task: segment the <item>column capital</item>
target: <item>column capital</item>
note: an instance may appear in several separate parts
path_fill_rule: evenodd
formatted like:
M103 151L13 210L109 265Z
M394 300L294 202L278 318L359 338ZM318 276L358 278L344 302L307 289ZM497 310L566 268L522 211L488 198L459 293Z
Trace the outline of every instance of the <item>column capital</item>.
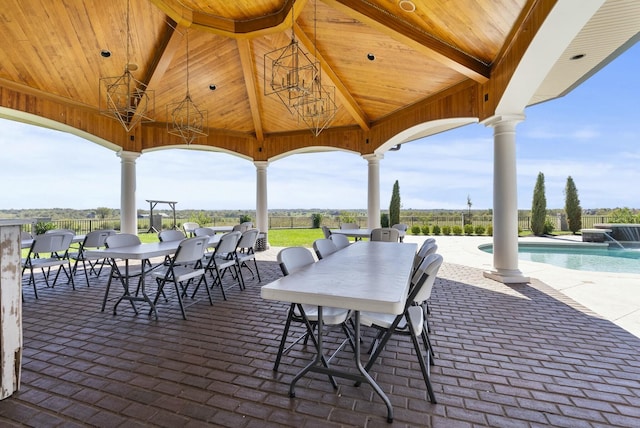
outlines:
M363 158L369 162L376 162L381 160L384 158L384 154L381 154L374 153L370 154L362 155Z
M138 158L140 157L141 153L121 150L115 154L119 157L124 161L134 161Z
M269 163L269 161L254 161L253 163L256 168L259 169L265 169L268 167Z
M525 114L503 114L501 115L495 115L488 118L481 122L486 126L493 127L506 124L511 124L514 126L518 123L525 120Z

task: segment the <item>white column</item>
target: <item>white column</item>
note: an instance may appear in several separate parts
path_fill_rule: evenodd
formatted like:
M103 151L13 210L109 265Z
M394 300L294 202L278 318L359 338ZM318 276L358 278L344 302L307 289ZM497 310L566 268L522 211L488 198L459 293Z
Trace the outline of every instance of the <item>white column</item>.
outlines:
M263 232L266 239L267 239L267 243L266 247L268 248L268 213L267 190L267 173L268 161L255 161L254 164L256 168L256 226L262 234Z
M516 124L523 120L524 116L519 114L496 116L491 118L484 123L494 128L494 172L493 195L493 258L494 270L485 272L484 276L503 283L525 283L530 281L518 268L518 216L517 193L516 154Z
M29 220L0 220L0 399L5 399L20 389L23 345L22 306L21 244L20 230L23 225L31 223Z
M369 154L362 157L368 162L368 204L367 208L368 222L368 229L380 228L380 221L380 160L383 159L383 155L379 154Z
M137 224L136 195L136 160L141 153L124 151L121 151L116 154L121 158L121 205L120 209L121 223L121 233L137 234L138 230Z

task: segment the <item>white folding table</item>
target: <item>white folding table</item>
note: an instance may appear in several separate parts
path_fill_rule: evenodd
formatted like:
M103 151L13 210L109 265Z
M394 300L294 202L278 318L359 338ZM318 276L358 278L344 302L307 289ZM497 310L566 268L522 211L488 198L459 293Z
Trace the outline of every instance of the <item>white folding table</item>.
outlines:
M144 267L150 259L166 256L175 253L181 241L180 240L151 243L144 243L137 245L123 247L98 249L86 251L86 256L90 258L110 258L114 264L116 259L122 259L125 263L125 271L124 292L113 307L114 315L118 306L123 300L128 300L133 304L134 301L143 301L149 304L157 320L157 312L155 306L146 293L145 286L145 274ZM131 294L129 287L129 260L141 260L142 266L140 293L143 295ZM211 235L209 241L209 246L215 246L220 239L220 235ZM107 296L105 295L105 299L103 303L103 311Z
M318 325L322 326L322 307L335 307L353 310L355 315L355 362L359 375L323 365L322 352L322 328L318 328L317 335L318 347L315 359L295 376L290 385L290 396L295 397L295 383L308 372L316 372L349 379L370 384L386 404L388 412L387 421L393 421L393 410L390 400L365 369L360 360L360 311L371 311L398 315L403 313L409 289L412 270L413 259L417 249L417 244L361 241L353 244L321 260L262 287L261 296L265 299L318 306Z
M207 229L211 229L214 233L225 233L233 231L233 227L235 226L206 226Z
M355 238L356 240L360 240L364 238L370 239L372 230L370 229L330 229L331 234L339 234ZM401 243L406 235L406 232L402 230L398 230Z
M355 238L357 241L365 238L370 239L371 235L371 229L330 229L331 234L341 234L346 236Z

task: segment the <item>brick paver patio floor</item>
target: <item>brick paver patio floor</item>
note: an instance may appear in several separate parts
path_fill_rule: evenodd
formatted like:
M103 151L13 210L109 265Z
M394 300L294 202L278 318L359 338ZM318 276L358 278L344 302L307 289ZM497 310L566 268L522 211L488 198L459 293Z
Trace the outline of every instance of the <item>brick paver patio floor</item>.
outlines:
M349 380L337 379L340 388L334 390L324 376L312 374L299 381L294 399L288 397L288 382L311 359L311 349L299 345L283 358L279 373L271 371L288 305L261 300L258 281L248 278L246 291L230 288L224 302L218 290L214 290L214 305L210 307L203 289L187 308L188 321L182 320L176 300L159 304L159 321L147 316L147 310L135 316L130 306L122 304L116 316L112 315L113 300L104 313L99 311L107 277L105 273L88 288L81 274L77 276L75 292L63 282L50 289L39 283L39 300L35 299L31 287L24 287L24 347L21 391L0 402L0 426L68 427L73 426L131 427L140 426L188 427L202 426L251 427L387 427L423 426L446 427L579 427L640 426L640 340L612 323L599 318L541 282L509 286L483 278L481 270L445 263L432 295L431 338L437 357L431 376L439 404L430 404L408 337L392 340L371 373L392 399L396 418L391 425L386 422L386 407L369 386L355 387ZM263 284L282 275L274 261L259 261ZM346 348L332 363L351 368L351 351ZM338 332L328 335L337 343L341 337ZM366 332L365 349L374 332Z

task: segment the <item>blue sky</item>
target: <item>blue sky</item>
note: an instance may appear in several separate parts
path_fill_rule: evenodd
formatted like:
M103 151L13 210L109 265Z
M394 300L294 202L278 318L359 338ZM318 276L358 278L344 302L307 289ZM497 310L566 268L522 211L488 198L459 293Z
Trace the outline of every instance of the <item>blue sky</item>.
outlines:
M517 156L518 208L530 209L535 181L539 172L545 174L547 208L563 208L564 188L568 175L574 179L583 208L640 207L640 78L640 43L630 49L565 97L530 107L525 111L526 120L517 126ZM89 209L103 206L117 208L120 204L120 160L114 152L70 134L0 119L0 154L2 160L0 209L55 208ZM473 209L492 208L493 130L478 123L403 145L400 151L386 153L380 168L381 209L388 206L394 181L399 180L402 208L467 210L467 195L471 200ZM177 209L255 209L255 168L252 163L227 154L189 150L169 150L143 154L137 161L137 206L143 209L148 207L147 199L178 201ZM367 209L367 163L362 157L342 152L292 155L270 164L267 171L269 209L306 208Z

